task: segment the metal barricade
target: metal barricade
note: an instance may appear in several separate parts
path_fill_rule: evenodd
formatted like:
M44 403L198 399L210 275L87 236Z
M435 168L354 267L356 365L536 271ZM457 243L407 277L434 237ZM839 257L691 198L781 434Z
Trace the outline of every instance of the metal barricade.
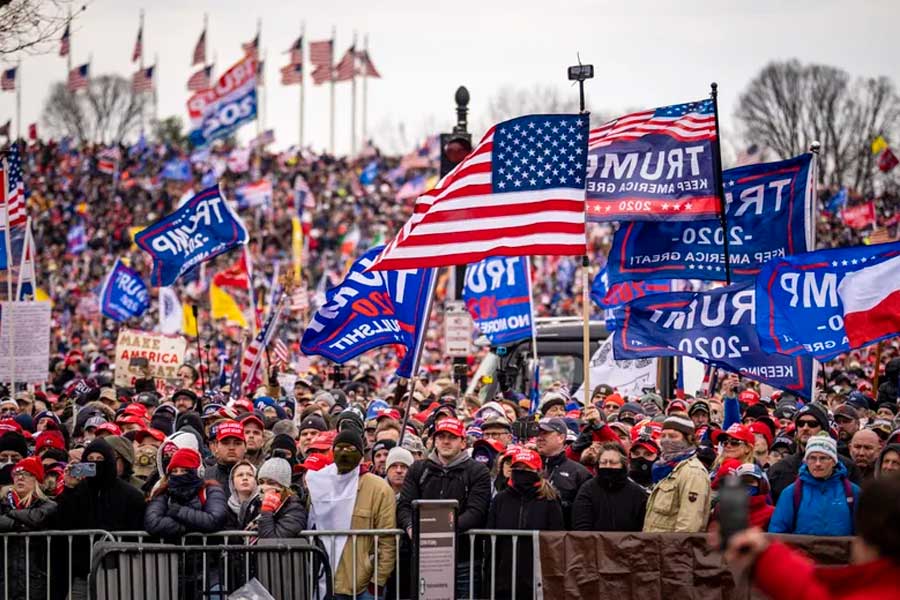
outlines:
M521 550L519 543L521 538L525 538L529 544L527 550L532 556L530 563L531 591L531 598L538 600L543 598L539 545L539 531L523 530L481 530L473 529L465 533L469 536L469 600L485 597L494 600L497 596L497 546L498 538L505 539L509 538L511 549L510 589L503 591L503 596L515 599L521 597L520 578L526 573L518 573L518 554ZM483 586L487 586L484 590L476 589L476 574L475 553L477 537L490 545L485 550L490 556L489 564L478 565L485 568Z
M72 598L81 581L73 576L73 545L84 537L92 548L96 541L113 541L111 533L101 530L71 530L63 531L51 530L49 531L5 533L1 534L3 555L2 576L2 599L9 599L42 600L50 597L51 589L56 590L61 586L65 587L65 597ZM89 567L93 567L92 556L88 556ZM90 593L85 589L84 594Z
M90 576L91 600L203 599L222 600L255 578L273 597L306 600L330 598L332 577L327 554L319 547L300 540L259 540L256 544L216 545L102 542L95 545L93 566ZM247 565L244 572L227 567L228 563Z

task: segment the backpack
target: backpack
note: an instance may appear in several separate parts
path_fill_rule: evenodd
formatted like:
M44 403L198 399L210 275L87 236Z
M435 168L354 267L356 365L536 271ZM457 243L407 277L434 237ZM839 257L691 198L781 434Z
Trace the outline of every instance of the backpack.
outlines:
M794 480L793 497L793 522L792 531L796 530L799 509L802 497L803 481L799 476ZM851 483L845 474L840 478L843 486L847 504L850 509L851 517L853 512L854 497Z

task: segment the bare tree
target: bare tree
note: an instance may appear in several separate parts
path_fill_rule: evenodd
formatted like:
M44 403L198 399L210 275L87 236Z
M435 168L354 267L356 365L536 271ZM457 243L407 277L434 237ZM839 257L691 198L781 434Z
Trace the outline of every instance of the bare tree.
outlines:
M529 114L544 113L566 113L579 112L579 99L577 89L565 94L561 93L557 86L542 84L536 84L531 87L520 87L509 85L502 87L489 101L486 118L489 123L493 124L516 117Z
M860 190L871 189L874 163L869 149L871 141L878 135L890 136L900 113L900 99L892 82L885 78L852 80L849 74L837 68L823 65L804 65L793 59L787 62L768 64L750 83L740 98L737 113L748 142L770 149L779 157L785 158L804 152L813 140L822 142L820 181L831 184L847 185Z
M139 128L142 108L148 101L148 95L133 93L130 81L118 75L101 75L90 79L87 90L72 93L67 90L65 84L57 83L52 88L43 110L43 121L52 134L72 137L81 143L88 142L119 143Z
M73 0L2 0L0 4L0 55L7 55L18 52L40 53L47 52L59 38L70 18ZM84 10L84 5L76 10Z

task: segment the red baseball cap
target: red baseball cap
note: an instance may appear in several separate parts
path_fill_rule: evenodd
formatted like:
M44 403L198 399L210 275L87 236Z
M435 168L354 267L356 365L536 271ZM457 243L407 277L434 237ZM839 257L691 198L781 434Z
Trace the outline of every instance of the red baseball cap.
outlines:
M97 427L94 434L99 436L102 433L106 433L111 435L118 436L123 433L117 424L107 422Z
M542 460L539 454L533 450L525 448L518 448L511 458L513 467L517 464L523 464L536 471L540 471L543 465Z
M32 456L23 459L16 463L12 472L20 471L24 471L31 474L39 483L43 483L45 472L40 458L36 456Z
M45 430L37 435L35 454L39 454L43 449L54 448L65 451L65 443L63 435L59 430Z
M397 409L389 408L381 408L376 411L375 421L377 421L383 418L391 418L395 420L400 420L400 413Z
M333 463L333 458L328 454L312 454L305 459L303 463L301 463L302 468L308 471L318 471Z
M147 414L147 410L145 406L139 403L129 403L124 409L122 413L123 415L127 415L136 416L141 418L146 419Z
M338 432L332 430L319 433L313 440L308 447L310 449L328 451L332 450L333 442Z
M247 413L240 416L238 419L241 424L245 426L249 422L253 422L258 425L261 430L265 430L266 429L264 421L260 417L254 413Z
M462 422L455 418L452 417L441 420L435 427L435 435L442 432L446 432L460 438L465 438L465 427Z
M156 429L150 428L146 428L137 431L134 435L134 441L139 444L147 437L151 437L156 440L162 443L165 439L165 434L161 431Z
M216 440L221 441L230 437L240 439L241 441L245 441L243 426L241 423L229 420L219 423L216 428Z
M123 413L116 421L117 424L122 425L132 424L136 425L145 426L147 421L141 417L133 415L127 415Z
M763 436L766 440L767 446L771 446L774 438L770 427L763 422L759 421L754 421L749 427L750 431L755 434L759 434Z
M755 445L755 438L754 434L749 427L736 423L730 426L727 430L717 430L712 433L711 438L714 444L723 441L723 437L732 438L745 443L752 447Z
M760 395L755 391L751 389L746 389L740 393L739 398L738 398L740 402L748 405L752 405L757 404L760 400Z

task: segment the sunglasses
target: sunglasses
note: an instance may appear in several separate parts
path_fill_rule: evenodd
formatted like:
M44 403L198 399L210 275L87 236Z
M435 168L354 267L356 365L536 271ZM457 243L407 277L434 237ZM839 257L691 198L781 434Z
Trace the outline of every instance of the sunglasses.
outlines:
M745 444L744 442L733 438L727 438L722 442L725 447L737 447Z
M797 429L805 427L812 429L816 428L820 428L819 422L815 420L804 420L802 419L797 421Z

